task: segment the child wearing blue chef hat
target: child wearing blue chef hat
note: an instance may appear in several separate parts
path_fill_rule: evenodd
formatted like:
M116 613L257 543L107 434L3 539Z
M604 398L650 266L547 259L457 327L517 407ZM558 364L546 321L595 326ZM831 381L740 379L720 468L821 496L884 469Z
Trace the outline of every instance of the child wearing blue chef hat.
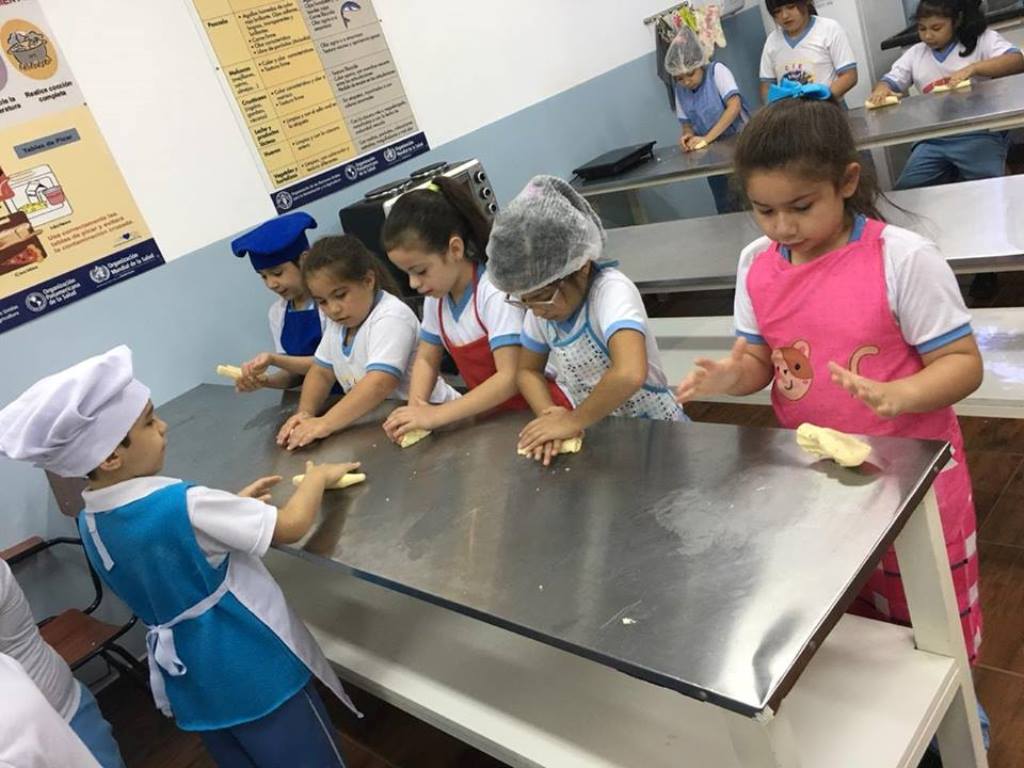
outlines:
M298 211L272 219L231 242L231 247L237 257L248 257L267 287L279 297L271 306L268 313L274 352L260 354L242 365L242 376L236 384L238 391L252 391L263 387L286 389L299 385L312 364L313 356L321 340L326 320L310 296L303 281L299 264L300 258L309 247L306 231L317 227L316 221L307 213ZM272 367L279 369L268 375L267 370Z
M184 730L198 732L219 766L344 766L337 739L312 677L316 677L340 700L356 711L304 623L289 610L281 591L260 560L272 543L293 543L306 534L318 514L324 490L358 464L307 464L304 481L280 509L267 503L270 489L281 477L261 478L237 494L196 486L177 479L158 476L164 461L167 425L155 413L148 388L134 377L130 350L124 345L39 381L0 412L0 455L29 462L65 477L89 478L78 525L88 560L107 586L146 624L151 687L155 703Z

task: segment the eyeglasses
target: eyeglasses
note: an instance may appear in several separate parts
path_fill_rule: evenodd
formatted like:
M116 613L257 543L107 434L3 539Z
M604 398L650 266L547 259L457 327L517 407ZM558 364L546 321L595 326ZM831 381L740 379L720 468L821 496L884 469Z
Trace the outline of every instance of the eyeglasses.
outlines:
M561 288L564 278L555 283L550 298L546 299L539 299L522 297L517 298L506 293L505 302L520 309L540 309L549 308L554 305L561 294Z

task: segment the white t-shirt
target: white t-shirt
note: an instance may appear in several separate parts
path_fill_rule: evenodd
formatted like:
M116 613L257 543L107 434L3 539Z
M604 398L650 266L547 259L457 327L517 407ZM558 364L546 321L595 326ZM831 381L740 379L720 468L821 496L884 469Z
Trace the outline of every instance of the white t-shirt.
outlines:
M549 354L551 344L579 333L589 317L592 328L606 348L613 334L624 329L636 330L645 336L648 368L646 384L658 388L668 386L656 340L648 327L648 317L639 290L624 274L615 268L607 267L601 269L593 279L588 296L575 315L561 324L539 318L531 311L527 311L522 334L522 346L540 354ZM558 379L565 380L569 372L552 369Z
M288 311L290 302L280 297L270 307L268 313L268 320L276 354L284 354L285 351L281 342L286 312ZM328 320L321 310L319 312L321 331L325 330ZM305 308L312 309L316 304L311 299Z
M883 230L885 275L888 303L905 341L923 355L971 333L971 318L961 295L955 276L935 244L914 232L888 224ZM736 333L755 343L764 344L747 288L747 278L755 257L772 246L768 237L761 237L745 248L740 257L735 298L734 319Z
M337 380L347 394L368 372L378 371L390 374L399 380L400 384L389 398L404 400L408 398L408 388L419 330L419 322L411 309L396 297L382 290L368 316L357 330L351 344L345 345L345 327L330 320L314 357L315 364L333 369ZM459 395L439 376L430 398L430 403L440 403L455 399Z
M923 93L929 91L932 84L948 77L957 71L973 63L990 59L1012 52L1021 53L1021 51L995 30L987 29L979 38L973 52L967 56L960 55L963 47L959 41L953 41L944 51L935 51L921 41L903 53L890 70L882 79L896 92L906 93L912 84Z
M457 303L448 295L442 301L428 296L424 301L423 318L419 339L438 346L444 346L438 315L439 305L443 314L444 333L453 344L459 346L468 344L487 336L492 351L505 346L519 346L525 311L506 302L506 295L493 286L485 269L478 271L476 287L476 311L474 311L472 285L468 286L462 298Z
M775 29L768 37L763 49L760 67L760 78L763 82L778 83L785 79L792 80L800 84L817 83L831 85L838 75L856 68L857 64L851 44L841 25L834 20L818 16L811 16L808 26L798 38L789 38L781 28Z
M186 500L189 519L200 548L210 565L215 568L219 567L228 553L242 552L261 559L270 547L277 520L278 509L257 499L241 497L230 492L198 486L187 489ZM101 512L134 502L168 486L180 483L179 479L157 476L149 476L130 479L96 491L83 491L87 511Z
M68 665L40 635L26 598L7 563L0 559L0 653L12 658L20 664L49 703L65 721L70 721L80 705L80 691Z
M729 68L720 63L713 63L706 68L704 72L713 71L713 83L723 102L727 102L731 97L741 95L735 79ZM677 95L675 102L677 117L681 123L690 122L689 118L680 103ZM677 88L686 87L677 83Z
M81 741L47 701L30 677L17 661L0 653L0 745L0 768L99 768L99 764Z

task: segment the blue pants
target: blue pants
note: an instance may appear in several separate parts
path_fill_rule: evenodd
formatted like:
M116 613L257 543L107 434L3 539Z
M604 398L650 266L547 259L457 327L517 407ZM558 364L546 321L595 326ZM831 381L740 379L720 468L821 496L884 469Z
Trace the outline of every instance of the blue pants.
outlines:
M915 145L905 167L895 185L896 190L923 187L953 182L998 177L1004 175L1008 146L1007 133L975 133L923 141Z
M113 737L111 726L104 718L90 689L78 681L81 693L80 704L69 723L70 727L85 745L102 768L124 768L124 764L117 744Z
M341 749L322 700L311 679L304 688L271 713L257 720L229 728L199 733L207 749L220 768L339 768L344 768Z
M726 175L708 176L707 181L713 195L717 212L722 214L740 211L742 208L736 195L731 188L730 177Z

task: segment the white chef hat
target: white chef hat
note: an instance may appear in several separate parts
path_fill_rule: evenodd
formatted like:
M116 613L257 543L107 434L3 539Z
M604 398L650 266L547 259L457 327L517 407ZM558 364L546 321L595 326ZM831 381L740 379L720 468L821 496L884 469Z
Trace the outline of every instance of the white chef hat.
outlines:
M102 463L123 440L145 408L150 396L150 389L133 377L131 349L123 345L40 380L0 412L0 455L16 460L27 461L64 477L83 477Z

